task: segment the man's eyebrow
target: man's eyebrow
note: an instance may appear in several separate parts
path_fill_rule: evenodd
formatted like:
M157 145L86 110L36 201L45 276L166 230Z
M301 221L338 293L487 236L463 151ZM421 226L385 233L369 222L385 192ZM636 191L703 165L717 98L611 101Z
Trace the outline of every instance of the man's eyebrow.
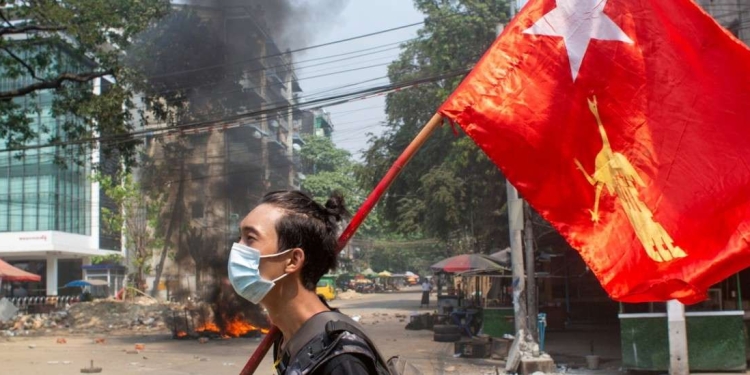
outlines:
M240 231L241 233L252 234L256 236L260 236L260 234L258 230L254 227L249 225L244 225L240 227Z

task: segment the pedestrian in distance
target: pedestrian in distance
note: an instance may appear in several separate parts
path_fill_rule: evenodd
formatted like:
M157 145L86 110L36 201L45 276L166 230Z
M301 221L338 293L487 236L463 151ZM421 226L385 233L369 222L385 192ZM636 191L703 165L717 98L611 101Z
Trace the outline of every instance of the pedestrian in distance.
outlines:
M420 305L420 309L423 306L429 307L429 299L430 293L432 289L432 285L430 283L427 279L424 279L422 285L421 283L422 293L422 297Z

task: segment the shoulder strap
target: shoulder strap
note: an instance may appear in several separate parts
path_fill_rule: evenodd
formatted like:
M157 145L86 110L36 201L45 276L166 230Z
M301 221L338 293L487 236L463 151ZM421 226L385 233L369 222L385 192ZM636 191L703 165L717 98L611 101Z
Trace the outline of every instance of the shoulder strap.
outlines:
M333 311L325 311L317 314L310 318L294 335L286 345L284 349L284 355L288 358L294 358L305 345L322 333L326 331L325 327L328 322L332 320L337 319L344 314Z
M386 365L386 362L375 345L368 336L364 333L364 329L359 324L349 317L343 314L339 313L337 318L331 320L326 323L325 329L329 336L336 333L344 332L350 332L365 341L381 364Z
M348 332L355 335L366 343L373 355L375 361L379 363L386 371L390 371L388 364L383 358L375 345L368 336L364 333L364 329L359 324L349 317L335 310L318 313L310 318L296 333L286 346L282 355L285 360L294 360L302 349L309 350L313 352L322 352L325 348L325 344L321 338L332 338L343 332Z

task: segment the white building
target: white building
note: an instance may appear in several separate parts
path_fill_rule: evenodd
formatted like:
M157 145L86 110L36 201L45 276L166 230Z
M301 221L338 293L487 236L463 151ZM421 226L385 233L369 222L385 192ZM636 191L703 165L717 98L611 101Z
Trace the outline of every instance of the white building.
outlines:
M120 253L120 241L119 234L109 236L102 234L100 212L102 204L112 203L101 192L97 183L93 182L91 165L99 161L98 150L83 155L56 146L25 150L24 158L16 158L17 152L0 152L0 258L15 266L42 276L42 282L25 286L30 295L58 295L59 287L70 281L83 278L81 266L90 264L90 256L101 256ZM27 97L16 99L28 105L28 101L36 100L43 107L31 126L40 131L40 136L26 145L45 144L51 135L63 135L61 129L64 119L54 118L51 112L52 92L42 92L34 99ZM97 94L108 82L97 79L91 87ZM1 79L0 89L9 89L16 83L12 80ZM6 139L0 139L0 149L7 149ZM63 162L55 163L55 157L62 158Z

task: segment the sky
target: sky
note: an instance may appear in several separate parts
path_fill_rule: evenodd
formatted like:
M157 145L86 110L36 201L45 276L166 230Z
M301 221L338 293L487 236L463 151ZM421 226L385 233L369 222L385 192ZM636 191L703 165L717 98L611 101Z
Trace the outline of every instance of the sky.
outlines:
M320 48L315 48L295 55L297 74L304 96L313 96L331 88L387 76L387 63L396 59L400 50L395 43L415 37L420 25L408 28ZM419 22L424 19L423 14L414 9L411 0L349 0L338 16L332 19L333 24L325 25L313 38L313 45L352 37ZM381 96L325 108L331 115L334 127L333 140L338 147L346 149L359 159L361 150L367 147L367 132L379 134L384 130L380 123L385 121L385 96ZM369 51L333 58L329 60L305 61L379 46L387 44L391 45ZM316 78L306 78L343 70L354 69L374 65L380 66ZM384 78L347 89L362 88L390 83ZM366 54L371 52L378 52L368 55L337 62L329 61ZM330 62L329 64L314 66L322 62Z

